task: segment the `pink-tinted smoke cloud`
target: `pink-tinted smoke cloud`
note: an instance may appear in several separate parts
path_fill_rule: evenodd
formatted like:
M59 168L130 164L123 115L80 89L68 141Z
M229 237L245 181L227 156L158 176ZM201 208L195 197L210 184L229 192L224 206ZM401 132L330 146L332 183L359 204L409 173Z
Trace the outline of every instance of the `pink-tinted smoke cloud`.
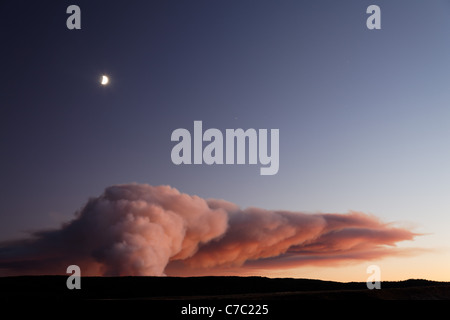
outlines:
M219 273L228 268L282 268L314 263L333 263L350 260L365 260L400 254L401 250L395 247L397 241L412 240L416 233L382 222L374 216L358 212L343 214L309 214L298 212L274 211L255 208L241 209L232 203L221 200L206 199L181 193L177 190L168 186L154 186L138 184L109 186L101 196L92 199L77 213L75 218L57 230L36 232L28 239L0 244L0 275L29 274L58 274L65 273L67 266L73 264L80 265L83 275L150 275L179 274L215 270Z

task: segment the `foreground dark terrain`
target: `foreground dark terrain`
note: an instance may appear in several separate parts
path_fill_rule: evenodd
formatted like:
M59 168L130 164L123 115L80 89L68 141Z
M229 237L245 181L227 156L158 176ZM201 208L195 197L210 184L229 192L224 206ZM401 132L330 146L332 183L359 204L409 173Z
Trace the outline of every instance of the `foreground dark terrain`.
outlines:
M66 286L67 276L22 276L20 277L6 277L0 278L0 298L4 300L17 298L24 299L109 299L126 300L130 299L147 300L209 301L228 300L264 301L287 300L338 300L397 299L406 300L429 299L450 299L450 283L421 280L410 280L395 282L382 282L380 290L368 290L365 283L357 282L345 283L317 280L284 278L276 279L257 277L194 277L186 278L164 277L81 277L81 290L69 290Z

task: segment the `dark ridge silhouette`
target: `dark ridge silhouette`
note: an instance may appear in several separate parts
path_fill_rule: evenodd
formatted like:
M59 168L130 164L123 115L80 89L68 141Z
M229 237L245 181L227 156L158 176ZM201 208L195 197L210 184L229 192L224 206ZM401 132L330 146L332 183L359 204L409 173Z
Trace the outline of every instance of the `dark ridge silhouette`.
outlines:
M404 281L396 281L382 282L380 290L368 290L365 282L352 282L346 283L308 279L278 278L250 277L81 277L81 290L69 290L66 285L67 276L18 276L0 278L0 298L4 300L20 298L39 299L95 299L111 299L124 300L134 299L157 300L161 301L174 300L184 301L191 300L309 300L382 299L399 299L403 300L420 299L450 299L450 283L431 281L420 279L412 279Z

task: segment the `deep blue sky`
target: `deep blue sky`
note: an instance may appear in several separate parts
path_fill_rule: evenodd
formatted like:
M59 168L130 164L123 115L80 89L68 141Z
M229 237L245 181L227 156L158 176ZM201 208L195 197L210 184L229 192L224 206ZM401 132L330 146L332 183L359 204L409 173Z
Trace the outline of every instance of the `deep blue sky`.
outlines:
M56 226L67 219L91 196L99 195L108 185L132 182L170 185L186 193L229 200L241 205L293 210L345 212L350 209L373 213L387 220L409 221L443 241L450 221L449 187L450 85L450 5L447 1L194 1L3 1L0 7L1 58L0 63L0 146L2 154L0 170L0 240L19 236L21 231ZM192 130L194 120L202 120L204 128L280 128L280 170L276 176L259 176L259 166L174 166L170 160L171 132L180 127ZM371 4L380 5L382 12L382 29L371 31L366 28L366 8ZM81 30L67 30L65 9L73 3L81 7ZM99 86L99 76L109 74L112 83L106 87Z

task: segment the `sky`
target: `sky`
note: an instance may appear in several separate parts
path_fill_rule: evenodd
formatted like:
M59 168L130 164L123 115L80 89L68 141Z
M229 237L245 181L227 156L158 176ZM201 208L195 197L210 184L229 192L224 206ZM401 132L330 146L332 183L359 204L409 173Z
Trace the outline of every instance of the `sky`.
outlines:
M2 1L0 8L0 35L3 47L0 62L0 146L2 153L0 172L0 241L28 238L32 232L56 228L73 219L76 211L92 212L83 208L89 198L98 197L110 186L134 183L155 186L168 185L183 193L206 199L223 199L240 207L244 215L246 208L262 208L268 212L284 211L317 214L347 214L351 211L362 212L418 234L413 239L395 243L404 253L357 261L341 261L335 265L302 265L285 268L255 269L255 274L346 281L365 281L367 265L380 265L383 279L390 280L421 278L450 281L450 197L450 153L446 138L450 136L450 40L450 3L446 1L324 1L236 1L75 1ZM279 172L269 176L259 175L260 165L174 165L171 160L171 133L178 128L185 128L192 132L195 120L203 121L203 129L279 129ZM381 30L368 30L366 8L372 4L381 7ZM69 30L66 25L68 5L77 4L81 10L81 29ZM99 80L105 73L111 82L103 87Z

